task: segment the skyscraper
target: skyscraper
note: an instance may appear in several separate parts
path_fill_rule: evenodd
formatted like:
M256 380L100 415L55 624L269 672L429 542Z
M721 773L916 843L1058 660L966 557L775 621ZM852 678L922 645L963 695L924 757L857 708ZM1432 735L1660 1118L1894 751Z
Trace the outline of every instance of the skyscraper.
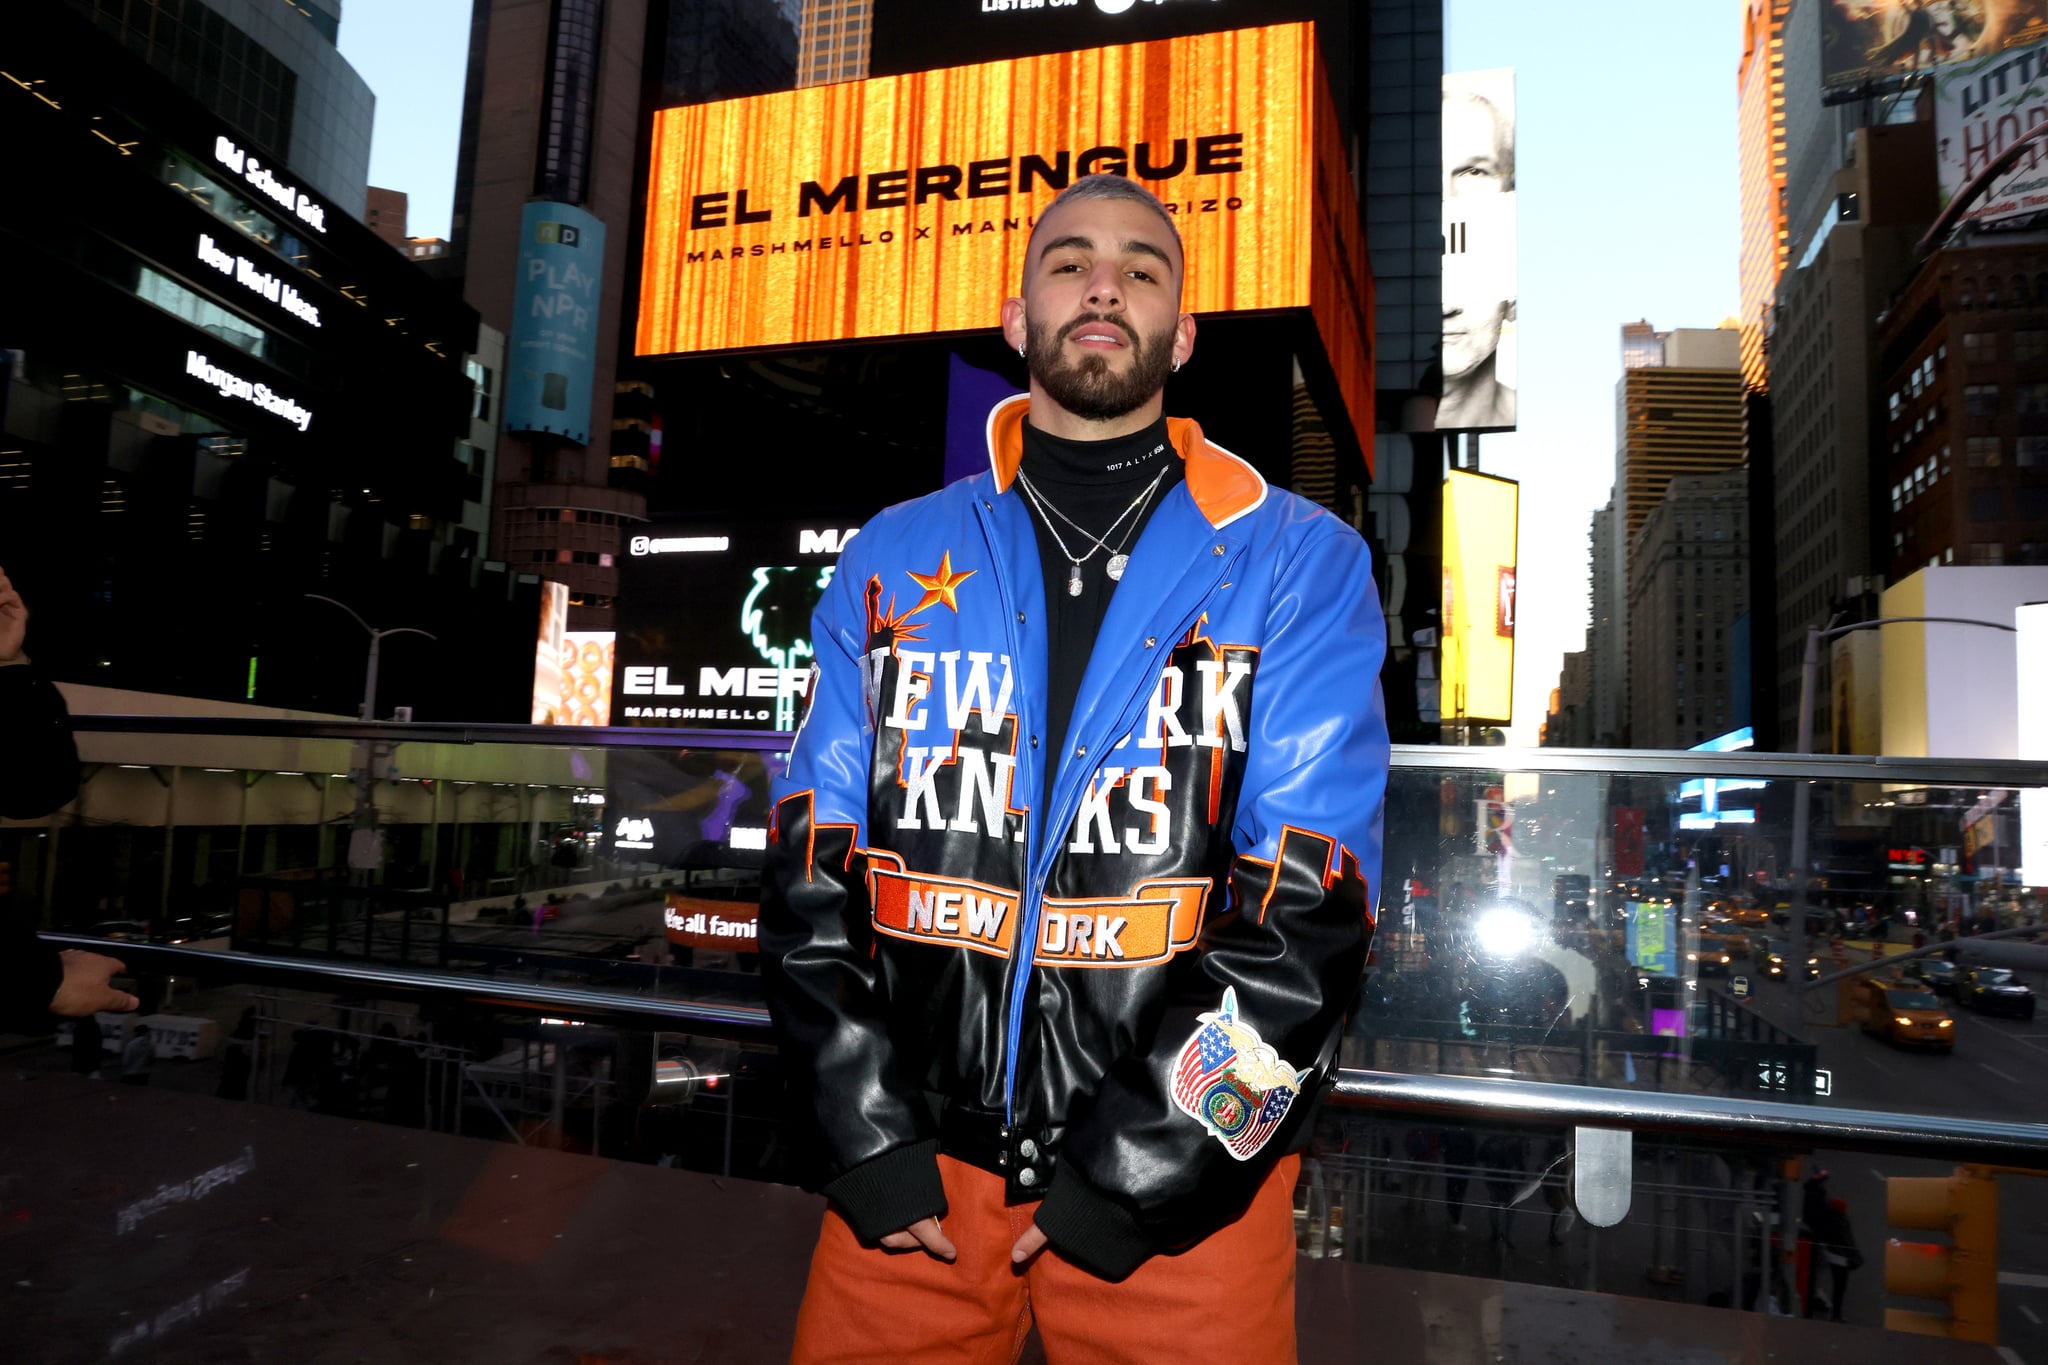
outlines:
M1894 295L1912 274L1914 245L1936 211L1933 124L1864 127L1852 133L1853 163L1830 178L1831 197L1795 235L1796 257L1779 284L1772 345L1773 470L1769 482L1774 501L1776 637L1770 661L1757 640L1757 668L1775 675L1780 745L1797 733L1797 703L1806 631L1869 590L1885 563L1873 544L1881 522L1873 513L1873 372L1879 363L1872 322L1894 304ZM1828 751L1828 715L1816 712L1815 747Z
M1640 331L1623 328L1624 370L1617 386L1616 490L1625 546L1632 545L1675 475L1726 469L1741 464L1743 456L1742 391L1738 334L1729 329L1678 329L1661 335L1661 357L1650 352Z
M1617 747L1625 743L1628 715L1627 682L1626 594L1621 540L1618 533L1615 501L1594 512L1589 535L1591 604L1586 653L1591 698L1588 742L1599 747Z
M287 162L316 191L356 218L364 215L375 96L336 46L342 8L339 0L72 0L69 4L185 91Z
M870 0L802 0L797 78L800 87L866 78L868 70Z
M627 270L627 240L642 122L639 100L616 92L639 92L647 40L647 0L558 0L540 8L507 0L479 0L474 9L453 215L453 268L462 274L465 296L488 324L510 337L490 543L493 556L519 571L569 585L572 629L608 629L616 597L621 526L645 520L637 450L618 468L612 441L612 407ZM579 306L587 310L581 357L570 362L521 342L518 314L536 315L526 281L536 260L552 275L566 269L540 253L573 250ZM523 371L535 401L518 402ZM555 412L581 415L582 425L555 419Z
M1793 0L1746 0L1742 57L1738 69L1738 121L1741 210L1740 282L1741 363L1746 385L1760 391L1769 388L1766 344L1776 285L1788 261L1789 241L1786 214L1786 108L1783 28Z
M1673 477L1633 547L1630 585L1633 659L1629 697L1631 742L1636 748L1685 749L1734 727L1736 679L1730 669L1731 627L1748 606L1747 474L1740 467L1716 473Z

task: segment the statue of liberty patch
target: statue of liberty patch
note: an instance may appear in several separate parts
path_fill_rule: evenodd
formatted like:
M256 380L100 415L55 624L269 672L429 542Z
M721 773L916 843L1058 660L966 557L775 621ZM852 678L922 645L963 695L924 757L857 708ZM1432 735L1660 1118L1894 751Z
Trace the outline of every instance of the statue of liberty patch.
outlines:
M1172 1093L1177 1106L1200 1123L1239 1160L1248 1160L1264 1146L1286 1115L1310 1072L1294 1070L1265 1043L1255 1029L1238 1018L1234 988L1226 988L1220 1011L1199 1015L1200 1026L1181 1049L1175 1068Z

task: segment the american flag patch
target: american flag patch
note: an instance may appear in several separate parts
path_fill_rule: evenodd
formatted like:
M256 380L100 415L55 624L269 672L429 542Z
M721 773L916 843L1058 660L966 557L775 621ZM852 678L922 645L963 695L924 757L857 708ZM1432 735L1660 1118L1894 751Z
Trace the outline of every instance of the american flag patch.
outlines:
M1183 1046L1175 1063L1172 1091L1176 1106L1200 1123L1239 1160L1249 1159L1265 1145L1286 1115L1309 1072L1297 1072L1280 1059L1251 1026L1238 1019L1234 988L1226 988L1220 1011L1199 1015L1199 1027Z

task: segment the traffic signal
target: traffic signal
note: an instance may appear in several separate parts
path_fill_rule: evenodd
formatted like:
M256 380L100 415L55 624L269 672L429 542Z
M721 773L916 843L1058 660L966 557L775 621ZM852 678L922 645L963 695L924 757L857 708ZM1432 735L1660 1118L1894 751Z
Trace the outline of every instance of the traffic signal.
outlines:
M1950 1177L1894 1177L1887 1180L1887 1220L1892 1227L1947 1232L1948 1245L1889 1239L1885 1252L1886 1291L1902 1296L1946 1300L1948 1315L1888 1308L1885 1329L1997 1344L1997 1252L1998 1188L1996 1175L1982 1167L1959 1166Z

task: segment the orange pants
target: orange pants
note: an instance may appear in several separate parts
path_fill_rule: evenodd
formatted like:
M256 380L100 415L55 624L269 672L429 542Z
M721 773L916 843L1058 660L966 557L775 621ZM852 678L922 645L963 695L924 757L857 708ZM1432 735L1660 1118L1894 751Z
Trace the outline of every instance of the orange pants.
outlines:
M1013 1267L1009 1251L1035 1214L1036 1204L1005 1206L1002 1179L944 1156L938 1158L949 1210L941 1225L959 1253L950 1265L920 1250L897 1253L863 1247L837 1213L828 1209L812 1262L793 1352L794 1365L1005 1365L1017 1361L1035 1321L1050 1365L1144 1365L1200 1359L1291 1363L1297 1358L1294 1314L1295 1260L1292 1199L1300 1158L1283 1158L1239 1218L1181 1254L1153 1256L1121 1283L1107 1283L1047 1248L1024 1267Z

